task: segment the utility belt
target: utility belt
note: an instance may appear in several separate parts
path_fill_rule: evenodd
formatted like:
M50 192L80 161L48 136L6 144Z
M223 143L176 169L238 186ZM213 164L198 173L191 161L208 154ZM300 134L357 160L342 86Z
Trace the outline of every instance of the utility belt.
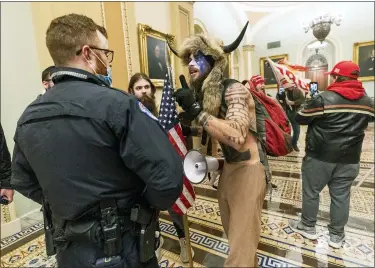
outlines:
M139 237L140 262L146 262L154 256L155 234L157 223L157 211L140 205L134 206L128 214L119 216L116 201L113 199L100 202L100 212L101 216L100 220L96 219L72 221L61 221L54 218L54 228L53 239L49 243L54 245L48 245L47 232L46 233L46 243L47 253L54 252L48 249L54 247L63 250L69 246L71 242L90 242L98 245L104 252L105 258L98 259L93 267L103 267L115 265L124 261L121 255L122 249L122 234L128 230L134 236Z

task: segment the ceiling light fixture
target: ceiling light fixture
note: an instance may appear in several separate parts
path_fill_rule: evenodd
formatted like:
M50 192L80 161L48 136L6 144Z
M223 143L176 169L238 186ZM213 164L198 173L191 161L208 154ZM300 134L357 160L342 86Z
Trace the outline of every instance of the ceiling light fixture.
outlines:
M310 29L312 29L314 37L318 39L322 44L323 42L330 32L331 28L331 25L335 23L338 27L340 24L342 19L342 15L335 16L328 14L324 14L326 15L316 17L316 18L312 20L309 24L303 23L303 27L306 34Z

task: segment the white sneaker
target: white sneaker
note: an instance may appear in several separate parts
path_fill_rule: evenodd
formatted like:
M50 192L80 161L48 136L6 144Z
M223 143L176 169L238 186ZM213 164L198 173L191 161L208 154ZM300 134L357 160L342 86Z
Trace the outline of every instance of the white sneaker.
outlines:
M314 227L308 227L302 224L302 222L300 221L290 219L289 222L289 226L293 231L302 235L302 236L311 240L316 240L319 236L316 232L316 228Z
M182 238L179 240L180 246L180 258L183 263L188 263L189 261L188 251L187 247L186 238ZM194 258L194 252L192 248L191 250L192 254L192 258Z
M164 241L164 240L162 236L160 236L159 245L155 252L156 258L157 256L157 260L160 261L161 255L161 251Z
M328 232L327 231L328 241L329 246L330 246L336 249L339 249L344 245L345 241L345 234L341 236L336 235L332 234L328 234L330 233Z

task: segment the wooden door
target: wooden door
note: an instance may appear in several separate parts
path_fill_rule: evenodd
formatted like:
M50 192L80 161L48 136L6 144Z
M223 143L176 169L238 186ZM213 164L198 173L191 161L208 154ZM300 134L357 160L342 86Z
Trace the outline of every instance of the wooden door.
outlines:
M310 56L306 63L306 66L308 69L305 76L306 78L311 80L311 82L317 82L318 84L318 90L320 91L324 91L328 86L329 76L324 74L324 73L328 71L328 64L326 58L321 54L315 54L311 56Z

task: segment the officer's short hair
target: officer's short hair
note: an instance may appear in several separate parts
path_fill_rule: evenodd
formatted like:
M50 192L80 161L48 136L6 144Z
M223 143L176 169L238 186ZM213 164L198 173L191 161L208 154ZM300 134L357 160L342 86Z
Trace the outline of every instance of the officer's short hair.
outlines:
M42 73L42 82L45 81L47 81L52 72L55 67L56 66L49 66L49 67L45 69Z
M75 57L77 51L85 45L93 44L97 39L97 30L107 38L108 38L107 32L105 28L95 23L92 19L87 17L87 16L75 14L69 14L57 18L51 21L46 33L46 45L54 62L57 66L65 64Z

